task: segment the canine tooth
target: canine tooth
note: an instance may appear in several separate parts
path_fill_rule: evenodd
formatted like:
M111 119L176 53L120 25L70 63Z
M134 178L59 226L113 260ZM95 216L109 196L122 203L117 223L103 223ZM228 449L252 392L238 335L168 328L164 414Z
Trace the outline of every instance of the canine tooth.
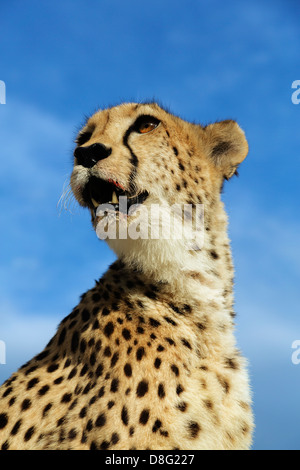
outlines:
M118 204L118 201L119 203L115 190L112 195L112 201L110 201L114 204Z
M100 204L95 200L96 199L91 198L93 204L96 209Z

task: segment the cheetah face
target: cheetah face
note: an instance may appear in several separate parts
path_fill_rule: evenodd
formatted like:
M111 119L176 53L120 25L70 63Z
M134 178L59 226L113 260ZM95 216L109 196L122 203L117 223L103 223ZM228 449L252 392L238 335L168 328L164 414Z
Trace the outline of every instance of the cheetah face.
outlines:
M77 138L77 146L74 152L74 167L71 179L71 185L74 194L80 204L90 209L94 226L97 222L99 217L99 206L113 213L117 219L122 213L127 215L127 220L132 217L134 207L147 203L157 203L168 200L168 186L163 190L161 183L161 169L163 160L171 166L177 164L174 150L168 148L167 113L156 105L146 105L127 104L114 108L98 112L89 119ZM164 176L165 181L167 165L165 163Z
M187 122L169 113L155 103L145 104L126 103L112 108L96 112L86 123L76 139L77 144L74 154L74 166L71 178L71 188L80 205L89 208L95 230L100 220L117 220L128 225L136 215L135 208L141 206L148 208L156 204L169 207L177 203L194 205L199 204L210 205L213 198L219 195L224 178L228 179L235 172L238 165L246 156L248 147L243 133L235 121L225 121L204 127Z

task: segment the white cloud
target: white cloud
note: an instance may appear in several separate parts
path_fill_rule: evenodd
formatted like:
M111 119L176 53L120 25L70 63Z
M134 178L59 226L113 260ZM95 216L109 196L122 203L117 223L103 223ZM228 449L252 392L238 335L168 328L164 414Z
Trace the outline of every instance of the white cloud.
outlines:
M71 169L72 141L74 137L75 124L63 120L25 103L17 102L12 100L1 109L0 121L1 145L1 168L6 177L4 181L5 188L10 191L9 195L11 203L18 198L18 202L22 202L20 198L33 201L39 205L39 199L43 201L52 188L57 189L58 184L62 188L64 179Z
M38 353L44 348L54 334L58 325L61 320L58 316L50 315L44 316L33 315L20 313L12 302L7 300L0 302L0 340L4 341L6 349L6 365L0 365L0 383L7 379L12 373Z

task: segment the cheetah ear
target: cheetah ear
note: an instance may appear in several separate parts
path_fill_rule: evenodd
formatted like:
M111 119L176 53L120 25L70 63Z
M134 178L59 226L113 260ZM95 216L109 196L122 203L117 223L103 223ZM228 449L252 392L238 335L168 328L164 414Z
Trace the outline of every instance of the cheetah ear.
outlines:
M204 128L207 138L209 156L217 168L221 171L224 178L229 179L236 172L239 165L246 157L248 152L248 144L244 132L234 120L226 120L209 125Z

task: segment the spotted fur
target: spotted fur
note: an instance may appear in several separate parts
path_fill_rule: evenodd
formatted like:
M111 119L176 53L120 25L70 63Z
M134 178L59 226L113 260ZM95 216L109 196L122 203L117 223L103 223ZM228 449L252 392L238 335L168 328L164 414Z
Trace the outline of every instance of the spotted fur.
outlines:
M142 449L250 449L253 425L246 362L236 347L234 335L233 286L233 268L227 230L227 220L220 194L224 179L229 179L246 156L248 148L244 133L234 121L224 121L204 126L188 123L174 116L154 103L142 104L125 104L98 112L89 119L77 138L77 149L99 143L111 150L87 168L75 161L71 181L74 194L81 206L89 206L84 191L91 176L116 182L123 188L140 193L147 191L148 196L144 204L159 203L205 204L205 236L202 246L197 240L189 250L181 240L107 240L119 258L92 289L85 293L76 307L60 324L56 334L43 351L22 367L0 388L0 449L89 449L93 450ZM160 124L149 133L139 134L135 124L141 116L153 116ZM97 224L94 209L90 207L93 226Z

